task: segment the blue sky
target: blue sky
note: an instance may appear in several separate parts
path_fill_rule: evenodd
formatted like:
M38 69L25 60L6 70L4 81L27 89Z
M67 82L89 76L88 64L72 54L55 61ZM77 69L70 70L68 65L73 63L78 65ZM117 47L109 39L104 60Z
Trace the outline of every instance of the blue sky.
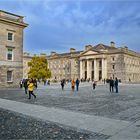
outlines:
M25 22L29 24L24 33L24 50L34 54L35 53L45 53L49 54L51 51L55 51L59 53L64 52L68 52L71 47L77 50L83 50L85 45L89 44L94 45L101 43L109 45L111 41L115 42L117 47L128 46L132 50L140 52L140 0L79 0L0 0L0 9L17 14L25 16Z

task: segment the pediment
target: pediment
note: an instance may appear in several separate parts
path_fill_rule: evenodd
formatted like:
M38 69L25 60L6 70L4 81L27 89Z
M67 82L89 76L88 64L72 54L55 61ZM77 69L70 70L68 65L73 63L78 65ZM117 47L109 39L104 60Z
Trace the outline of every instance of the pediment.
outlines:
M103 44L99 44L95 46L94 45L94 49L98 50L99 51L108 50L106 49L110 47L108 46Z
M88 51L86 51L81 54L81 56L90 55L95 55L100 53L98 51L90 50Z
M104 50L106 48L104 46L100 45L95 48L95 49L100 50Z

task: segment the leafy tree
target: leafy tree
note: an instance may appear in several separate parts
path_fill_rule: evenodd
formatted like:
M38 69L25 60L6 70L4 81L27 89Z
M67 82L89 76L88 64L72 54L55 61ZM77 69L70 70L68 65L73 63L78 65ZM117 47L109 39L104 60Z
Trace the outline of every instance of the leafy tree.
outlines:
M29 78L32 78L43 79L43 80L51 77L51 72L48 68L48 63L46 57L40 56L42 57L36 56L35 55L29 63L28 61L28 67L29 65L30 69L28 73Z

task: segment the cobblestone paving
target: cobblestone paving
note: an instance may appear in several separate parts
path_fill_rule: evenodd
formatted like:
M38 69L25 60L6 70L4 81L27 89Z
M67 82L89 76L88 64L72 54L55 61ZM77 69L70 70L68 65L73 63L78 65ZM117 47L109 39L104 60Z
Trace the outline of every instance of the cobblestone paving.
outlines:
M24 89L0 89L0 98L1 98L23 102L30 104L43 105L41 106L61 108L67 110L71 110L75 112L80 112L91 115L103 116L104 117L113 118L119 120L124 120L129 121L134 124L126 130L124 130L117 135L111 138L111 136L97 133L90 132L86 132L82 130L77 130L76 128L72 128L58 124L55 124L51 122L43 122L34 118L29 117L1 109L0 110L0 139L34 139L65 140L69 139L74 140L104 140L108 139L113 140L113 138L118 140L124 138L136 139L140 139L140 133L139 129L140 125L140 85L125 85L121 84L119 88L119 93L109 93L108 85L98 85L95 91L92 90L92 85L89 83L82 83L79 91L72 92L69 84L66 85L64 91L62 91L59 84L53 84L50 86L46 86L40 85L38 89L33 92L37 95L37 99L32 98L31 100L28 100L28 95L24 94Z
M103 116L116 119L125 120L134 122L140 120L140 85L120 85L119 93L112 93L110 94L108 90L108 86L104 85L98 85L95 91L93 91L90 83L84 83L86 84L82 84L79 91L72 92L69 84L67 85L66 86L64 91L62 91L59 84L52 85L50 86L46 86L40 85L38 89L33 92L37 95L37 99L35 101L34 99L28 100L28 95L24 94L24 89L6 89L8 90L1 89L0 92L0 98L8 99L28 103L42 105L48 107L52 107L63 108L63 109L76 111L92 115Z
M41 139L52 140L93 140L105 140L109 138L110 136L105 135L97 133L86 132L81 130L77 130L77 129L64 126L59 124L55 124L51 122L43 122L40 120L23 115L22 115L18 113L10 112L6 110L2 109L0 109L0 132L0 140L17 139L30 139L37 140Z

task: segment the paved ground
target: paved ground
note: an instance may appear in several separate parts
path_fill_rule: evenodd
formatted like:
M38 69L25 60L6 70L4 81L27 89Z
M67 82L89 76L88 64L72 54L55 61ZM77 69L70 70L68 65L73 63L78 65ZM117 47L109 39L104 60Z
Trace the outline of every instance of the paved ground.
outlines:
M43 107L45 107L45 111L48 116L48 112L55 116L53 120L51 115L49 117L40 118L41 120L46 122L49 121L55 123L64 125L63 129L67 126L69 130L74 131L77 135L78 133L87 134L83 139L108 139L112 140L127 139L140 139L140 85L126 85L122 84L120 85L119 94L115 93L110 94L108 90L108 85L98 85L94 92L90 83L85 83L81 85L79 92L72 92L69 84L67 84L64 91L62 91L59 84L54 84L50 86L46 86L40 85L38 89L34 91L37 96L37 99L32 98L31 100L28 100L28 96L25 94L23 89L0 89L0 98L7 99L7 100L1 100L1 108L7 109L16 112L18 112L31 117L39 118L37 115L34 110L27 112L25 106L29 104L29 108L37 107L39 111ZM15 106L18 105L19 109L17 108L12 109L12 106ZM72 139L81 139L78 136ZM17 102L10 102L9 100L13 100ZM20 112L20 106L22 111L24 112ZM75 117L75 115L77 115L77 121ZM22 102L25 103L24 105L20 103ZM70 121L75 122L70 124ZM61 120L56 118L63 118ZM5 106L6 103L9 106ZM41 112L41 114L46 114L42 112ZM81 131L79 132L77 130L77 129ZM66 137L62 139L67 139Z

